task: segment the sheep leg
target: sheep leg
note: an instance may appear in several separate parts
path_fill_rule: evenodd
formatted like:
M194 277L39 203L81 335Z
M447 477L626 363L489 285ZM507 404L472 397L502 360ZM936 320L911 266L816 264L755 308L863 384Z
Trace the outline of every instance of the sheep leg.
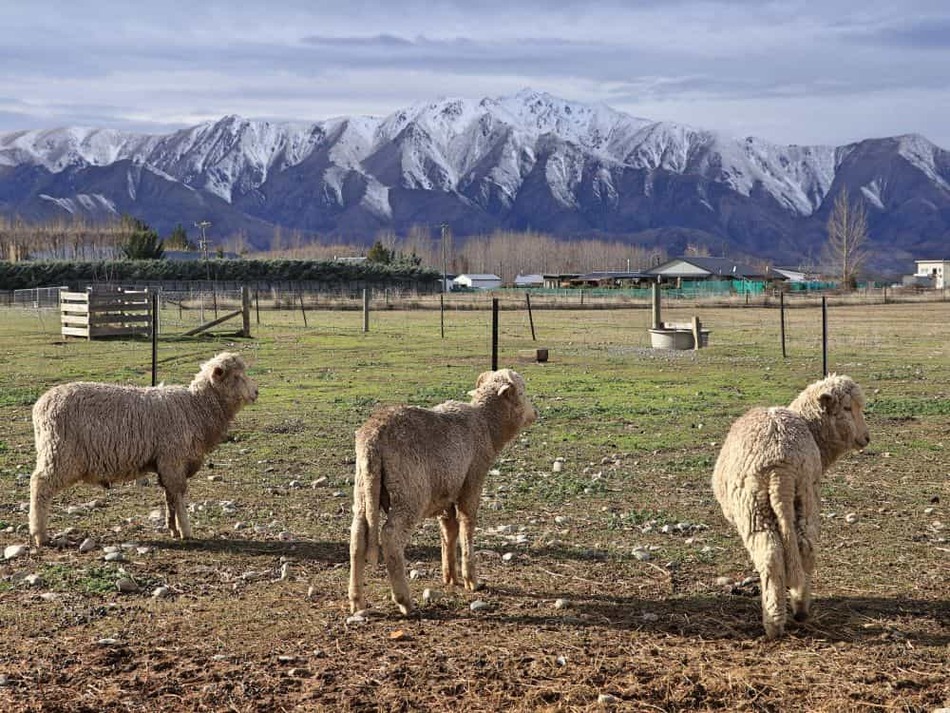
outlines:
M796 525L797 536L803 575L800 587L788 587L794 620L799 621L806 621L809 615L812 598L811 586L815 564L815 556L818 533L818 524L817 515L819 507L816 489L812 489L807 494L799 515Z
M381 545L390 583L393 601L403 615L408 615L412 610L413 606L406 575L405 552L414 524L411 517L406 516L394 508L391 508L388 518L381 531Z
M370 535L368 524L363 512L355 508L351 528L350 551L350 574L348 594L352 614L365 608L365 600L363 592L363 582L366 559L367 539Z
M481 588L477 580L473 555L474 533L476 525L476 515L473 508L470 512L460 506L458 510L459 534L459 540L461 547L461 562L462 578L466 589L470 591L476 591Z
M762 620L767 639L774 639L780 637L784 631L786 616L786 605L785 555L781 537L778 532L769 530L750 533L745 539L747 547L760 578L762 609Z
M170 472L166 469L160 469L159 475L160 481L165 490L166 498L166 523L172 536L182 539L189 539L193 536L186 507L187 475L176 472Z
M171 490L165 487L166 511L166 527L174 538L179 537L179 531L177 523L177 506L176 499Z
M47 529L48 517L52 500L55 492L51 485L50 480L44 471L38 468L31 476L31 500L29 518L29 529L32 540L38 547L47 544L49 540Z
M455 507L450 505L439 517L441 539L442 573L444 584L450 587L459 583L459 576L457 566L457 557L459 530L459 524Z

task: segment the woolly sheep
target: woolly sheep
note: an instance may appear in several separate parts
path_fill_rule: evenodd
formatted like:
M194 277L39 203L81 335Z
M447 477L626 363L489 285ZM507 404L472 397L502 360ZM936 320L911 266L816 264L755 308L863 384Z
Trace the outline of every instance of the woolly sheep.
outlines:
M230 422L244 405L258 399L257 384L246 374L245 363L239 354L224 352L205 362L189 386L140 387L76 381L54 387L41 396L32 409L37 461L31 480L30 534L37 545L48 543L47 522L52 498L58 492L78 482L103 485L133 480L148 472L156 472L166 495L166 524L172 535L190 539L192 533L186 507L187 480L199 470L206 455L224 439Z
M808 386L788 407L754 408L736 421L726 437L714 468L712 487L726 519L736 527L760 577L763 623L767 639L773 639L783 635L786 618L786 588L795 619L800 622L808 617L819 526L819 487L822 474L842 455L869 445L870 436L863 414L865 400L861 389L851 378L841 375L831 375Z
M482 373L478 378L470 403L448 401L430 409L410 406L384 408L374 413L356 433L356 471L350 553L349 599L352 612L364 609L363 574L365 563L376 564L381 543L394 601L404 616L413 609L406 576L404 551L415 528L424 518L437 516L440 522L443 582L450 586L459 582L455 552L461 544L461 578L467 590L477 589L472 547L476 516L486 473L503 447L538 416L526 395L523 377L510 369ZM389 514L380 532L380 508Z

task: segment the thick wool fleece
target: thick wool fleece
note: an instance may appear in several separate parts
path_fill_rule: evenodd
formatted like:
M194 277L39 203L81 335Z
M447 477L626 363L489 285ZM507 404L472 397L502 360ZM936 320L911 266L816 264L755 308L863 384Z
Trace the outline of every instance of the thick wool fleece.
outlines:
M501 449L536 418L536 410L526 396L523 378L515 372L507 369L480 374L470 404L451 400L430 409L410 406L390 407L377 412L356 432L356 472L350 554L351 562L349 597L352 611L364 608L363 571L367 560L374 564L381 544L395 602L405 615L413 607L406 579L404 551L415 528L425 518L438 515L441 529L443 578L446 584L457 583L456 560L457 543L461 543L461 571L465 587L474 591L477 585L472 550L476 518L485 476ZM389 513L385 524L380 531L380 509Z
M807 387L788 408L754 408L733 424L724 442L714 469L712 487L726 519L736 527L761 579L762 617L767 637L774 638L783 634L786 617L786 589L789 594L796 620L807 618L811 600L811 581L815 563L819 520L819 491L822 474L844 453L867 446L870 438L863 416L864 398L859 386L848 377L832 375Z
M185 504L186 481L202 466L205 456L223 440L230 423L241 408L257 398L257 385L247 376L244 362L237 353L222 353L205 363L188 388L181 386L138 387L86 382L74 382L54 387L41 396L32 409L37 461L31 481L30 533L37 545L47 542L47 520L52 498L59 491L78 482L103 485L132 480L147 472L156 472L166 493L168 528L182 538L192 536Z

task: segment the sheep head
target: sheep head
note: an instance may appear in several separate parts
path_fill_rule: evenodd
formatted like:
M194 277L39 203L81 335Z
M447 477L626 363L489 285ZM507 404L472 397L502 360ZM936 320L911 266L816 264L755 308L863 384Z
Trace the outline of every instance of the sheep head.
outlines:
M503 369L496 371L487 371L480 374L477 380L475 389L469 392L473 404L483 404L496 399L504 399L519 416L518 428L524 428L533 423L537 417L537 410L527 397L525 382L521 375L510 369Z
M203 364L200 371L193 382L192 387L204 382L214 388L229 395L229 401L236 401L241 404L252 403L258 398L258 388L255 382L246 374L246 365L240 354L232 352L222 352Z
M852 450L859 450L866 447L870 441L870 434L863 413L865 402L863 391L850 377L834 374L812 384L803 391L791 405L790 409L799 413L811 422L817 422L826 447L835 452L835 457Z

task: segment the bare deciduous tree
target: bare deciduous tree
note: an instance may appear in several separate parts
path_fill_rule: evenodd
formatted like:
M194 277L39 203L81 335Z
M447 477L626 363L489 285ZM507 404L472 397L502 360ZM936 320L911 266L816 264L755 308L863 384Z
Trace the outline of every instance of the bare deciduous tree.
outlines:
M865 245L868 235L866 210L861 202L851 202L847 190L843 189L837 196L827 224L828 239L825 248L826 261L837 269L841 277L841 287L847 289L853 289L856 285L856 279L868 257Z

